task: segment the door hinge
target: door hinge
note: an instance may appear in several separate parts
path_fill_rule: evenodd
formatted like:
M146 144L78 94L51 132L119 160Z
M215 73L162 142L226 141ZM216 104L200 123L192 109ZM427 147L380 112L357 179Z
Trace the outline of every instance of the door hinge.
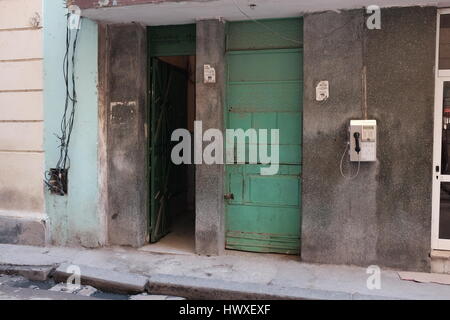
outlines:
M225 200L234 200L234 194L232 193L227 193L229 194L225 194L224 197Z

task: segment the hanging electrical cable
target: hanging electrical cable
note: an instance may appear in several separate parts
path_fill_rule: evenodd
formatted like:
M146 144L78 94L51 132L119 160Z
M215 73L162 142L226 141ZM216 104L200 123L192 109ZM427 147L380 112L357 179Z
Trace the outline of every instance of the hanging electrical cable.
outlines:
M73 30L69 27L71 16L70 11L66 16L66 39L65 44L66 48L63 63L63 75L65 87L65 97L64 110L60 125L60 133L55 135L59 142L58 148L59 150L59 158L55 167L45 172L45 177L44 181L50 192L63 196L67 194L67 176L70 165L69 147L70 145L75 117L76 112L77 98L76 81L75 77L76 51L80 27ZM73 40L72 39L73 33L75 33Z

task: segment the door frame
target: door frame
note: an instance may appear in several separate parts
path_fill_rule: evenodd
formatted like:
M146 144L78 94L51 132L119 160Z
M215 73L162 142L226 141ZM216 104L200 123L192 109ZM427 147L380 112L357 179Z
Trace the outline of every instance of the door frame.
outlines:
M148 125L147 129L147 133L149 141L147 150L148 154L146 166L148 173L147 177L148 191L148 238L150 243L157 243L170 232L170 227L169 222L165 221L167 223L159 233L155 233L155 228L157 224L157 214L152 210L156 209L155 200L153 193L155 175L153 162L155 161L152 148L154 129L154 111L155 73L154 62L160 57L193 56L197 56L197 46L196 24L189 23L180 25L168 25L146 26L147 46L147 120ZM183 42L170 35L175 29L177 34L183 40L189 39ZM169 34L167 39L161 39L161 34ZM175 72L182 70L175 66L171 66ZM154 33L159 33L159 37L154 37L158 40L153 41ZM173 45L174 41L178 45Z
M440 205L440 188L441 182L450 182L450 175L441 175L440 170L441 166L442 139L443 97L443 86L445 82L450 82L450 70L439 70L439 52L440 30L440 16L450 14L450 9L439 9L437 13L436 28L436 46L435 69L435 87L434 110L434 131L432 181L432 216L431 245L431 249L440 250L450 250L450 239L439 239ZM439 166L439 171L435 170Z
M440 173L441 163L442 139L442 114L443 86L445 82L450 82L450 77L440 77L436 79L435 86L435 98L434 121L433 171L432 194L432 240L431 238L432 249L443 250L450 250L450 240L439 238L440 205L440 188L442 182L450 182L450 175L443 175ZM437 167L439 167L439 172L436 172Z

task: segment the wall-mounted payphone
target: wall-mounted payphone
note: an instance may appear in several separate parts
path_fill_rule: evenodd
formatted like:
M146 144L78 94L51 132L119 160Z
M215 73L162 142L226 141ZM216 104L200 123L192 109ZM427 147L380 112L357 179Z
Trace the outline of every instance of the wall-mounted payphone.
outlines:
M346 148L341 158L340 167L340 172L343 177L353 179L358 176L361 162L375 162L377 157L377 120L351 120L349 128L349 140L346 145ZM343 162L348 150L349 150L350 161L359 163L357 171L354 175L350 176L345 175L343 171Z
M350 162L375 162L377 157L377 120L351 120L349 129L350 137Z

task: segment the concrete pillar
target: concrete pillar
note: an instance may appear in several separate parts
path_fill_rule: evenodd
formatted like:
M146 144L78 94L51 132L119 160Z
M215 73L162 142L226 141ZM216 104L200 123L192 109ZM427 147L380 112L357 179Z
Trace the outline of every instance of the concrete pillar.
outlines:
M107 40L106 84L105 100L100 105L104 110L101 117L106 124L106 129L100 127L107 136L100 139L106 146L106 157L100 157L106 164L106 172L100 176L106 179L105 183L100 182L107 194L101 198L107 203L100 206L107 210L108 237L109 245L124 245L138 247L146 244L148 232L148 151L148 141L146 132L147 122L147 38L146 28L137 24L108 25L106 36Z
M197 98L196 113L196 121L203 121L203 131L213 128L224 130L224 103L225 81L225 24L218 20L205 20L197 22L197 69L196 94ZM224 203L224 165L210 165L202 164L196 166L196 253L204 255L220 255L225 249ZM215 84L205 84L203 74L204 64L208 64L215 68L217 77Z
M375 212L377 163L362 163L358 179L351 180L341 177L339 168L341 156L344 150L348 136L347 127L350 119L361 119L362 89L363 48L361 36L364 26L364 14L362 10L339 12L327 12L304 16L304 91L302 199L302 240L301 256L304 261L311 262L345 264L350 263L361 264L365 261L375 261L376 237L371 226L377 222ZM328 80L333 89L326 104L321 104L315 100L315 88L319 80ZM358 165L348 163L346 158L344 171L348 174L355 174ZM370 248L362 245L361 232ZM349 221L344 226L343 221Z

